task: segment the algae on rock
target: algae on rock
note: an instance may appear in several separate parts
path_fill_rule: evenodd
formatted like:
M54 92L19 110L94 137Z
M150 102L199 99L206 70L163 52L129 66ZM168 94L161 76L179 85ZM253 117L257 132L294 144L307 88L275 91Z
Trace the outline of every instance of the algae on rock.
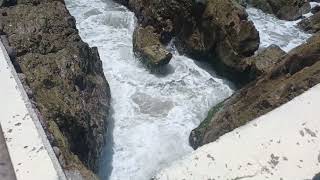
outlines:
M284 56L265 74L261 75L258 79L239 90L232 96L224 102L224 106L219 111L215 113L213 117L207 117L208 119L205 124L193 130L189 138L191 146L197 149L197 147L211 142L216 140L223 135L272 110L289 101L320 82L320 35L315 35L304 44L297 47Z
M99 157L105 142L105 134L107 126L107 119L110 102L110 90L102 69L102 64L98 53L97 48L91 48L85 43L81 39L76 28L75 19L71 16L66 8L63 0L20 0L16 1L6 1L11 3L3 5L0 9L0 17L2 34L6 34L10 45L16 50L16 57L14 58L25 77L24 85L29 87L32 91L32 99L43 117L43 124L47 126L47 134L51 143L61 154L58 158L68 175L77 174L86 179L97 179L97 176L91 171L97 171Z

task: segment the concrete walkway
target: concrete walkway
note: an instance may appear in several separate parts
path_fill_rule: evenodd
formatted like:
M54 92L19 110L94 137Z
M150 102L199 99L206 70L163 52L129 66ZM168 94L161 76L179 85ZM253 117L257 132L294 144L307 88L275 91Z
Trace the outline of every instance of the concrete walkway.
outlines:
M1 42L0 44L0 81L1 85L0 92L0 122L11 159L13 167L17 180L64 180L65 176L48 141L37 116L31 106L31 104L10 61ZM4 142L0 140L1 147L4 147ZM8 157L4 151L7 160L4 161L9 161ZM12 174L9 167L8 173Z
M155 179L168 180L241 180L266 180L310 180L316 174L320 172L320 84L311 89L288 103L261 117L223 136L218 140L205 146L201 147L191 154L181 160L176 162L169 167L159 172Z

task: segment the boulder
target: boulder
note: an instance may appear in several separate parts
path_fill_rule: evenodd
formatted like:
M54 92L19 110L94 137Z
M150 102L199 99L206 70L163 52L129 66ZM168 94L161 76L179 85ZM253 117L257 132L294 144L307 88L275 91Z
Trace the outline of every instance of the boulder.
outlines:
M107 123L108 112L110 104L110 90L102 69L102 65L97 48L91 48L85 43L81 39L76 28L75 21L66 8L63 0L18 0L16 4L10 4L10 7L0 7L0 19L2 32L7 35L8 47L12 47L15 51L15 61L21 69L20 71L24 74L24 85L30 87L33 96L29 96L35 103L37 109L41 112L46 132L51 144L60 149L60 154L58 158L62 164L63 168L69 171L78 171L84 179L97 179L96 175L100 154L104 146Z
M144 27L148 26L152 26L156 30L155 32L159 34L161 42L165 44L169 42L176 34L180 32L180 30L184 28L184 25L191 25L195 23L193 19L193 14L192 16L194 1L186 0L161 0L163 1L157 0L115 0L122 4L127 6L130 10L134 12L138 20L138 23Z
M286 52L282 50L279 46L274 45L270 45L270 46L262 50L255 55L244 59L245 64L244 65L245 70L243 71L247 71L250 76L249 79L253 80L257 78L262 75L270 73L271 71L275 66L277 64L281 61L282 57L286 55Z
M310 12L313 14L314 14L320 11L320 6L318 5L317 5L313 7Z
M206 8L201 18L202 18L201 31L203 31L203 37L208 39L205 41L211 41L216 42L216 47L215 52L210 53L217 53L221 60L225 62L226 65L232 64L236 64L239 62L228 62L230 56L244 57L253 55L254 52L258 49L259 45L259 33L255 28L253 23L248 20L248 16L244 8L232 0L209 0L207 4ZM211 40L209 34L213 34L216 33L216 34ZM211 49L215 47L209 46L208 49ZM231 50L225 48L225 46L229 47ZM218 28L218 32L214 30ZM223 56L227 53L227 57ZM217 28L210 28L215 27Z
M262 10L263 11L270 14L274 14L276 16L280 19L287 20L296 20L302 17L303 14L309 12L309 11L311 7L308 1L304 0L247 0L248 4L252 5L252 6Z
M138 57L142 58L141 59L148 67L153 68L158 68L163 66L169 63L172 57L172 54L167 50L165 48L160 41L160 34L154 33L155 29L151 26L144 27L140 26L139 26L135 29L133 36L133 43L134 51Z
M244 87L238 91L228 99L214 107L208 114L208 117L202 122L200 126L192 131L189 140L192 147L195 148L216 140L221 136L272 110L289 101L320 82L320 35L316 35L309 39L308 42L294 49L284 56L281 59L269 72Z
M259 48L259 34L252 22L248 20L248 16L243 6L232 0L201 0L197 1L183 0L166 0L162 1L156 0L128 0L119 2L128 6L136 14L139 23L141 27L153 27L153 32L161 44L166 44L175 36L175 43L179 51L200 60L205 59L213 63L216 63L228 68L232 71L239 72L240 70L241 59L252 55ZM162 57L168 57L165 52ZM132 42L136 44L137 38ZM164 51L161 45L158 46ZM155 45L152 49L156 49ZM139 48L134 49L139 51Z
M252 56L259 46L259 34L252 22L248 20L248 15L243 7L234 1L232 0L208 0L204 9L200 16L196 18L199 22L194 27L186 29L178 35L178 39L185 52L196 59L205 59L213 64L218 72L224 71L230 72L232 74L244 73L242 66L243 63L242 58Z
M320 12L318 12L308 18L304 19L298 23L298 27L303 30L310 33L315 33L319 31L320 29Z

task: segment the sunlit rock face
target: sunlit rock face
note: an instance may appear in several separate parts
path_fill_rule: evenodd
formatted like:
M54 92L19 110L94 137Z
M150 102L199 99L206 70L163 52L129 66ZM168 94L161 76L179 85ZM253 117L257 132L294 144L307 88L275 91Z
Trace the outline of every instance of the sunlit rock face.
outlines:
M1 24L1 34L5 34L9 43L16 51L16 57L11 57L18 72L23 73L25 78L23 82L29 87L32 93L28 93L41 113L44 120L43 124L53 147L60 149L59 160L64 168L73 171L88 179L96 179L97 177L91 172L97 170L99 157L105 142L105 136L110 99L110 92L109 87L102 70L102 65L97 48L91 48L85 43L81 39L76 28L75 20L68 12L63 1L47 0L42 1L34 0L21 0L17 1L5 1L13 3L3 5L0 9L1 14L0 18Z

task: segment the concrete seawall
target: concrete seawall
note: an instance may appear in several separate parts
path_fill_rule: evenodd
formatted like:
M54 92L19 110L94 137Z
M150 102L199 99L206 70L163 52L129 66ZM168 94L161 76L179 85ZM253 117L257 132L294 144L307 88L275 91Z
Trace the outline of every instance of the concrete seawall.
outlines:
M176 162L156 175L155 179L168 180L182 179L187 180L236 180L243 179L262 180L266 179L279 180L311 180L314 175L320 172L320 121L319 117L320 97L320 85L317 85L289 102L267 114L256 119L246 125L239 128L221 137L217 141L201 147L191 154Z
M7 147L16 177L17 180L65 180L66 178L62 169L55 155L36 114L17 75L8 55L2 43L0 41L0 80L1 84L0 93L1 98L0 105L0 121Z

